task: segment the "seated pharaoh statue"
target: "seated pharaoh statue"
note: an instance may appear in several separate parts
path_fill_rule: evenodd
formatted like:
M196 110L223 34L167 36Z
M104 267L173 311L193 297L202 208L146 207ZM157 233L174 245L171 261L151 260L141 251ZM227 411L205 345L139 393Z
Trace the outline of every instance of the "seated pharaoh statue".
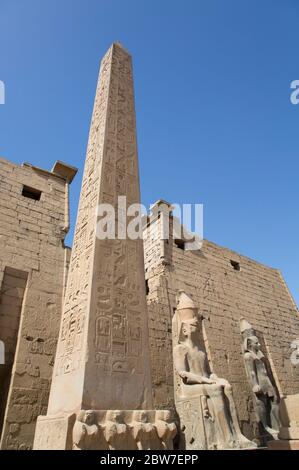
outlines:
M266 442L269 438L278 439L278 434L280 425L279 414L279 396L276 388L274 382L268 362L265 356L261 350L261 346L253 328L245 319L241 319L240 324L240 328L243 340L242 349L247 377L252 391L257 418L258 423L262 425L261 437L265 437Z
M180 292L177 308L173 320L175 383L175 400L181 426L181 433L185 437L184 448L189 449L232 449L255 448L256 444L248 440L241 432L239 424L231 386L225 379L219 377L215 374L211 374L204 345L201 328L201 319L192 299L183 292Z

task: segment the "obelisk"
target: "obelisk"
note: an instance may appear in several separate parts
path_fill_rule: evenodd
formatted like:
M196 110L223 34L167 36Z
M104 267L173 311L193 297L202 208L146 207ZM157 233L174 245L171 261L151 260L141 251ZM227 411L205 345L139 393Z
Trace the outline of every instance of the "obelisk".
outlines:
M126 207L140 202L140 196L132 67L131 56L119 43L112 45L102 60L91 124L72 253L51 388L47 416L38 418L34 448L70 448L70 429L82 410L152 410L152 398L144 272L143 248L142 239L131 240L127 237L120 237L116 228L116 239L98 239L97 226L99 222L99 207L106 203L112 206L116 214L116 224L122 214L118 206L119 196L126 197ZM93 420L103 422L103 414L95 412ZM134 419L125 411L121 420Z

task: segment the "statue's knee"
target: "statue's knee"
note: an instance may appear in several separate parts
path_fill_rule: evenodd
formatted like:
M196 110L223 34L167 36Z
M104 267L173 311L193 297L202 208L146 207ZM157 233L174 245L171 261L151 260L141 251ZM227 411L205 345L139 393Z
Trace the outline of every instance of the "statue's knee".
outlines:
M225 392L231 393L232 391L232 386L228 383L227 383L224 388Z

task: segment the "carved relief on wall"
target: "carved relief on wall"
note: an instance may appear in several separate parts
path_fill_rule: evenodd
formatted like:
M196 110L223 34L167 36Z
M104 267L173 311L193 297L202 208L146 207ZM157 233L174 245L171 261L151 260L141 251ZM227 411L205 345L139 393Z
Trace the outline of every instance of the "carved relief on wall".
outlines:
M95 262L97 269L94 274L93 279L94 289L96 293L95 304L95 363L104 373L120 373L129 372L138 374L143 372L142 350L143 340L143 332L145 325L145 295L142 303L142 296L144 292L143 280L137 275L138 269L136 262L131 256L133 245L127 240L108 240L97 241L96 256L102 262ZM106 358L103 354L109 354L109 360Z
M58 376L72 371L78 368L81 358L79 352L82 346L83 334L86 319L85 314L87 310L88 293L92 280L92 262L96 238L95 233L96 222L95 215L95 209L98 202L101 174L101 167L103 147L107 100L109 89L108 85L109 81L111 50L105 57L101 65L101 72L96 94L88 145L87 154L80 198L76 228L65 297L60 338L58 345L57 358L54 375ZM109 271L105 271L107 265L102 266L102 274L109 279ZM112 184L111 177L107 175L107 184Z
M134 370L134 373L140 373L143 371L142 362L140 359L142 352L142 325L139 313L131 310L125 311L112 310L107 312L103 310L96 318L95 335L95 353L96 357L95 361L103 371L120 373ZM121 302L119 305L123 305Z
M137 410L139 411L127 410L123 411L117 410L98 411L88 410L82 410L77 414L77 418L72 431L72 438L73 442L72 446L74 450L164 450L168 450L173 449L173 440L177 434L176 426L169 411L153 411Z

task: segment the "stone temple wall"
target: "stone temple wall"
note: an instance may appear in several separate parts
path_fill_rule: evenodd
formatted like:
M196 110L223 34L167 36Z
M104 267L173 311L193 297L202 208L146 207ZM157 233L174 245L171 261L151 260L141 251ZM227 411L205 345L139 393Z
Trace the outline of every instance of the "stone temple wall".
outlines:
M1 449L23 449L32 447L36 417L46 413L51 379L70 255L70 250L64 246L64 239L69 227L67 174L75 169L61 163L53 173L26 164L21 167L0 158L0 340L5 343L5 364L0 366L0 415ZM193 298L203 317L205 343L212 371L228 380L232 385L239 416L244 434L251 438L254 433L255 419L251 394L247 381L241 350L240 318L244 317L255 329L268 359L280 394L294 394L299 392L299 369L290 362L292 340L299 338L299 323L298 310L279 271L268 267L208 241L197 251L185 251L182 240L153 240L148 237L144 241L145 269L150 337L151 367L155 409L174 408L172 349L172 321L178 291L182 289ZM158 216L145 230L159 229L162 218Z
M205 240L200 251L184 251L182 241L168 241L151 240L148 235L144 245L148 308L149 318L154 407L174 406L171 321L176 305L176 297L180 289L191 295L204 318L203 322L206 348L212 370L220 377L224 377L231 383L237 408L243 431L248 437L252 437L255 427L255 418L250 390L248 385L241 351L240 318L245 317L256 330L264 352L270 363L273 376L280 394L294 394L299 392L299 367L291 364L290 358L292 353L291 342L299 336L299 321L298 310L279 271L256 262L227 249ZM146 230L147 236L149 229L161 224L161 218L156 218Z
M61 171L69 169L74 176L76 170L62 164L56 168L58 173L49 172L27 165L19 166L1 158L0 163L0 339L5 345L5 364L0 364L0 430L2 449L22 449L31 448L33 441L35 424L37 416L46 413L49 391L60 321L63 291L66 278L66 267L70 252L64 245L64 239L68 229L68 183Z

